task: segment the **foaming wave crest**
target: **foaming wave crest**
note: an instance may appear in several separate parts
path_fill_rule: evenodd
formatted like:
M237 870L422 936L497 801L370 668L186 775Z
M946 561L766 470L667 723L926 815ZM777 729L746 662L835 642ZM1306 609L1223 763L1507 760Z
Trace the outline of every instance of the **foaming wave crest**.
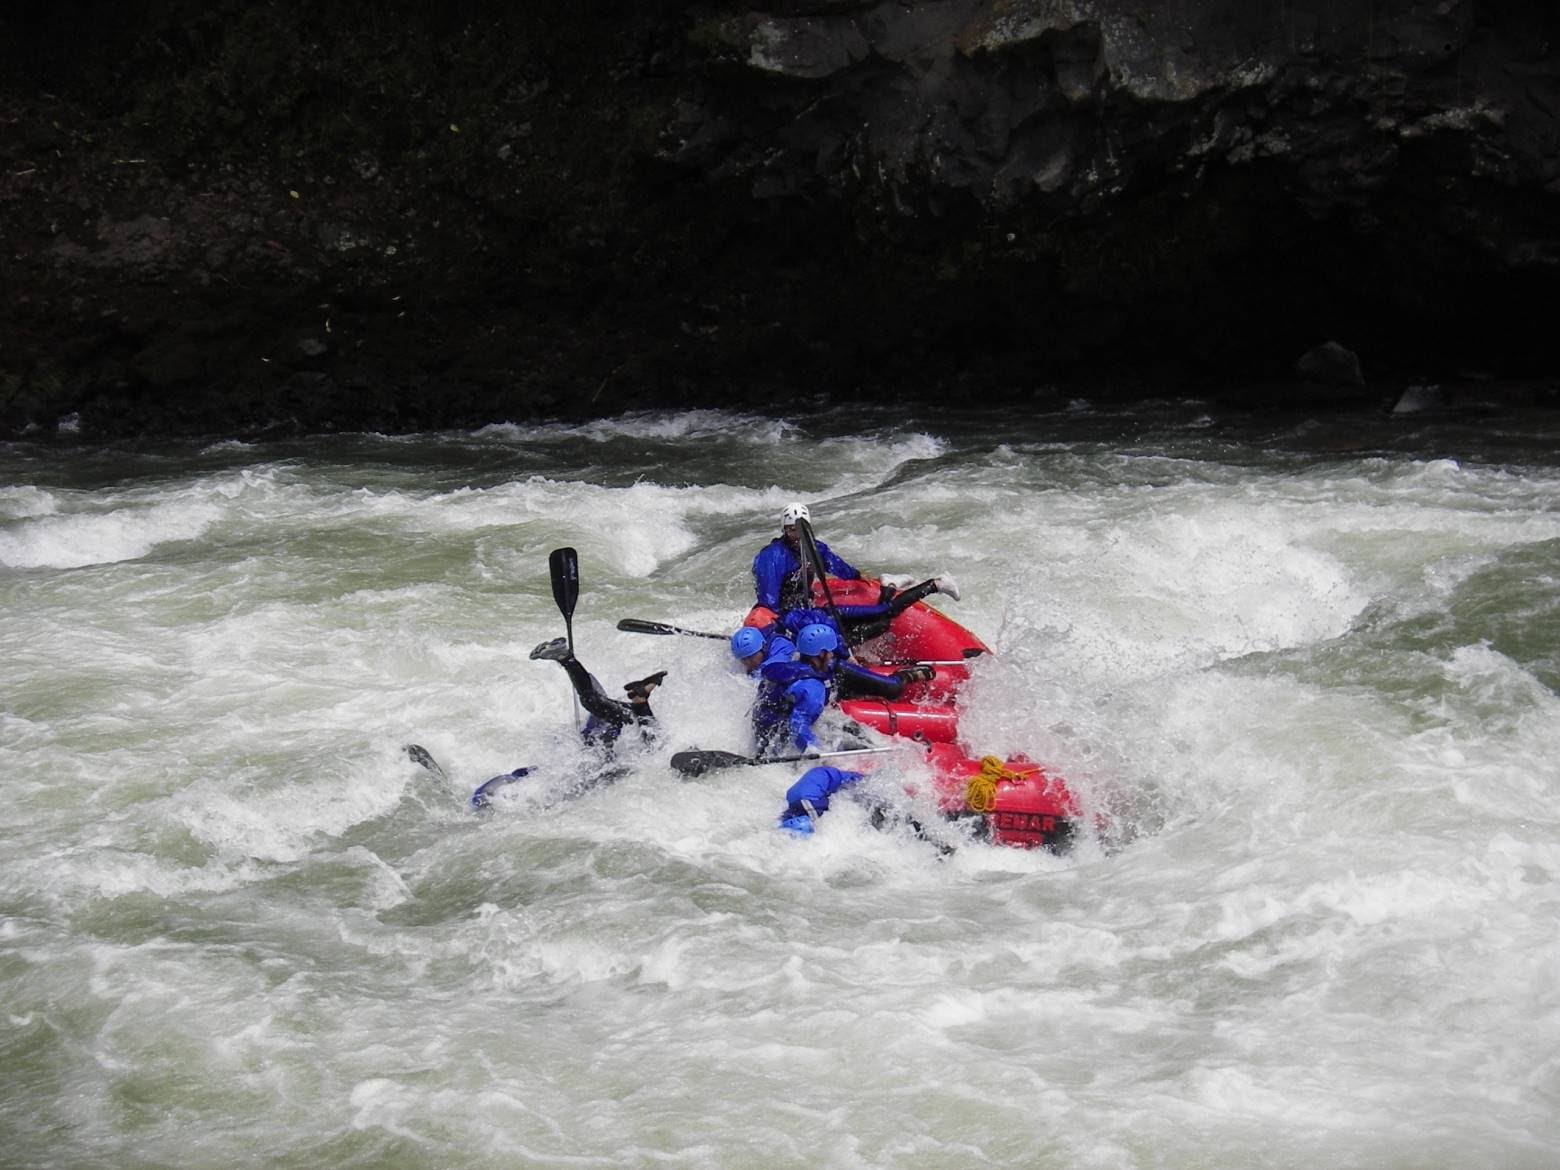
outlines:
M870 1165L1547 1166L1560 1138L1554 1105L1560 1032L1560 790L1554 590L1560 533L1552 471L1273 451L1267 435L1238 443L1199 406L1195 430L1142 437L1143 414L1074 441L1024 416L891 425L862 412L783 424L713 411L464 435L94 454L74 469L26 463L0 492L0 531L41 568L2 571L12 684L0 708L0 758L9 822L0 881L7 1155L19 1165L274 1164L278 1165L697 1164ZM687 747L749 751L751 692L723 641L753 599L748 567L790 498L808 500L820 537L861 569L955 573L963 594L928 599L989 644L960 699L970 754L1028 754L1126 831L1084 840L1067 856L1000 848L934 816L923 753L882 755L862 796L917 788L915 814L952 854L842 798L804 841L775 830L785 791L808 761L679 776L666 757ZM659 669L657 741L621 745L615 782L599 786L564 671L528 651L566 628L548 585L547 551L565 544L582 552L575 646L608 692ZM145 560L52 572L45 545L92 520L136 534ZM467 807L476 785L521 763L538 769L485 813ZM616 629L621 616L653 618L718 637L655 637ZM421 768L402 749L419 742L442 767Z
M48 568L65 569L142 559L161 544L197 539L221 519L221 510L212 504L195 501L178 501L97 513L48 514L21 522L0 533L0 563L13 568Z
M797 427L788 421L715 410L696 410L681 412L650 411L633 412L614 418L575 424L549 423L527 425L508 423L487 425L473 432L476 437L506 441L532 440L538 437L560 438L575 437L598 443L612 442L621 439L646 439L662 441L706 439L729 441L734 433L741 433L747 442L766 445L781 443L797 435Z
M31 485L22 485L13 487L0 487L0 521L11 520L50 515L58 511L59 506L54 494Z

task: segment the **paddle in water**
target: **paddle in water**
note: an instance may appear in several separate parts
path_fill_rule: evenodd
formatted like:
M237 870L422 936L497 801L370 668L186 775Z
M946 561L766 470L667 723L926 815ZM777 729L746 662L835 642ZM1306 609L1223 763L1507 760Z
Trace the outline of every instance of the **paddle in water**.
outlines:
M693 750L675 753L670 760L671 768L685 775L698 776L712 770L741 766L753 766L885 753L895 750L891 747L879 747L779 756L748 757L734 752L714 750Z
M679 635L721 640L726 640L728 636L724 634L687 629L664 623L632 618L623 618L617 624L617 628L621 631L655 635Z
M447 781L449 776L427 749L418 744L413 743L405 745L403 749L406 755L413 761L424 768L441 781Z

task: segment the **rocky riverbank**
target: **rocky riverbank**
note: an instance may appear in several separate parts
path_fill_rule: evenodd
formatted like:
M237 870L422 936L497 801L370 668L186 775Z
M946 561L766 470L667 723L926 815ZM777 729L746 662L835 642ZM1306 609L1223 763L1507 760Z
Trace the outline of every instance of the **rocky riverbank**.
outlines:
M1190 380L1229 396L1396 402L1406 384L1518 377L1543 401L1559 368L1550 340L1560 277L1560 22L1549 3L1398 2L1023 0L691 4L315 3L20 1L0 15L0 285L0 433L39 433L70 416L85 435L414 429L665 405L772 404L815 395L973 395L1022 404L1082 380L1123 391ZM1296 363L1325 341L1342 345L1361 366L1314 365L1302 381Z

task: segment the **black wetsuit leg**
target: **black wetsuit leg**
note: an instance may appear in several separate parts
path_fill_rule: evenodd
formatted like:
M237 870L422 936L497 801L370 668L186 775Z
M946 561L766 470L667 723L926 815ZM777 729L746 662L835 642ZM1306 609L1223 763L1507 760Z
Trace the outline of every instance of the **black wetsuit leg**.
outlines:
M913 604L936 592L938 587L936 579L930 579L919 584L897 592L887 601L890 617L896 616Z
M841 662L836 669L836 681L840 698L877 697L892 700L900 698L906 681L898 674L883 675L852 662Z
M900 591L895 591L885 585L882 592L882 612L874 615L855 618L842 616L846 626L847 641L856 646L888 632L892 620L910 606L937 591L937 581L933 579Z
M615 744L623 729L631 725L639 727L646 738L653 737L655 718L649 704L647 693L633 702L616 701L605 694L597 681L576 658L570 656L557 659L566 672L583 708L592 716L582 731L587 741L610 750Z
M571 657L558 660L565 670L583 708L591 715L619 729L640 720L634 705L611 698L604 693L595 679L577 659Z

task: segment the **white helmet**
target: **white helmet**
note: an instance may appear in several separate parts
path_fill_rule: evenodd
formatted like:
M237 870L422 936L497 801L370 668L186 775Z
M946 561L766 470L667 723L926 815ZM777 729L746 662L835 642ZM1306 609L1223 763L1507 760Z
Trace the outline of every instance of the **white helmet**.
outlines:
M810 514L806 505L799 502L794 502L787 505L782 512L782 527L788 527L794 525L800 520L810 521Z

